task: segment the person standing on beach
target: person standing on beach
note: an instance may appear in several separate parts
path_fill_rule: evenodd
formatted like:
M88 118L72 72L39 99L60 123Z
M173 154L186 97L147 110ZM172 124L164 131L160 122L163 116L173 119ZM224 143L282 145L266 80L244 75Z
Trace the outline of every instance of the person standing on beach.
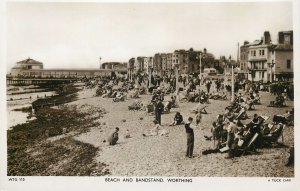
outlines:
M158 98L156 98L155 113L155 121L156 119L161 126L161 114L162 114L164 110L164 106L160 99Z
M196 120L196 124L199 128L202 118L201 111L199 111L198 113L197 111Z
M188 120L188 121L185 125L186 132L187 136L187 146L186 157L192 158L193 156L194 140L194 132L192 126L192 124L193 118L189 117Z
M117 126L115 131L116 132L114 132L110 135L108 139L109 145L115 145L117 142L119 138L118 133L119 129Z

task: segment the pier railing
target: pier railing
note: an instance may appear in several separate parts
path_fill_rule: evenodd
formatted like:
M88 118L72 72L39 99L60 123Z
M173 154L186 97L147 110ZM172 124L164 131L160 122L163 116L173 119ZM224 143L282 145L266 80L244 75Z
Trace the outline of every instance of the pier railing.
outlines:
M7 77L6 81L6 85L30 85L53 84L66 84L71 83L77 80L78 79L72 78L25 78L11 77Z

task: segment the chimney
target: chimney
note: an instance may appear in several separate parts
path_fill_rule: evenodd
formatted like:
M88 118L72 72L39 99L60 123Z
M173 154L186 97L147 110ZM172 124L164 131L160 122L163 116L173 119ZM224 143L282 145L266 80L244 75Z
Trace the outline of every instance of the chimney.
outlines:
M278 35L278 43L280 44L284 44L284 33L283 32L279 32Z
M264 44L270 44L271 40L270 33L269 31L265 31L264 34Z
M249 41L244 41L244 45L250 44L249 43Z
M207 52L207 49L205 47L204 49L204 54L208 53Z

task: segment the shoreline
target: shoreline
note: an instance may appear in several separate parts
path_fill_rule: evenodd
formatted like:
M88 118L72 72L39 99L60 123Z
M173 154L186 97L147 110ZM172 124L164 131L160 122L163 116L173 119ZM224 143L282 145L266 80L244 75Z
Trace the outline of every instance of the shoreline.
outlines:
M8 142L8 176L26 176L30 175L39 176L84 176L105 175L109 173L104 163L97 163L94 158L100 149L89 144L78 141L73 138L74 135L86 132L93 126L101 126L97 119L105 113L103 109L86 106L79 107L66 105L61 105L53 108L44 107L39 109L36 114L36 119L32 120L27 123L17 125L7 132ZM98 115L93 116L89 115L92 110Z

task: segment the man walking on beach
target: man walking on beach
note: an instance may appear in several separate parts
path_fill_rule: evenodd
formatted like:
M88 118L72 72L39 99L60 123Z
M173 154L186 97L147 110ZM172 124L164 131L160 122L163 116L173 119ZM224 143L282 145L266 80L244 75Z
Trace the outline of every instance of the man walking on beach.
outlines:
M193 118L190 117L189 116L188 121L185 125L186 132L187 136L187 146L186 157L192 158L193 156L194 140L194 132L192 128L192 124Z
M160 99L158 98L156 98L155 113L155 121L156 119L161 126L161 114L162 114L164 110L164 106Z

